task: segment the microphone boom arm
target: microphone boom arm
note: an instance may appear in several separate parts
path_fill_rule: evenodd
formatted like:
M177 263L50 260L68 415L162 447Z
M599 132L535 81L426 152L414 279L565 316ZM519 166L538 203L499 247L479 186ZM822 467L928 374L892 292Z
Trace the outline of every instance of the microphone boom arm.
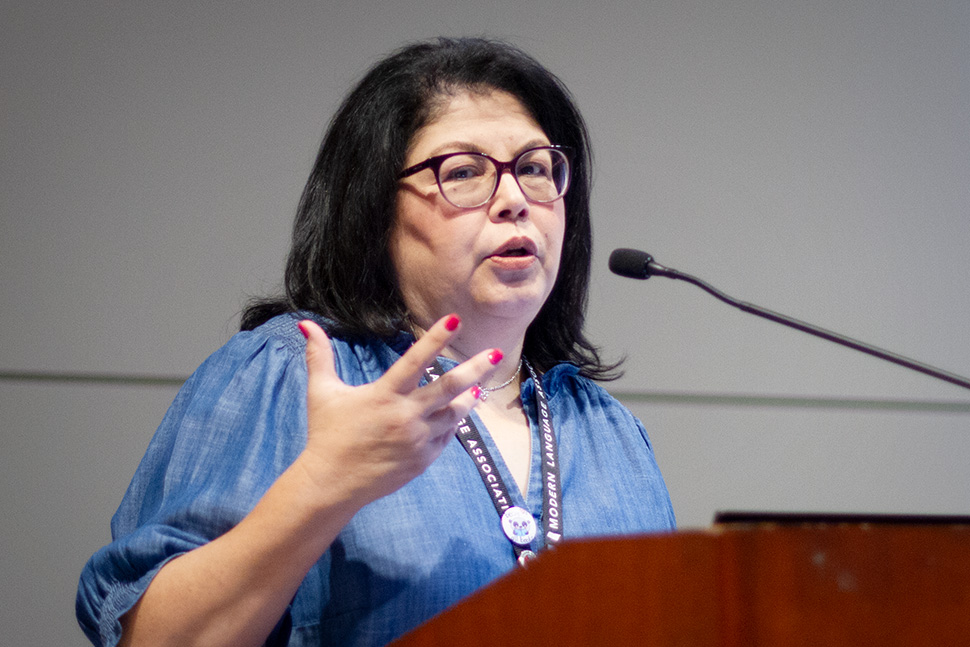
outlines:
M970 390L970 379L937 368L906 357L793 318L750 303L738 300L724 293L702 280L674 269L665 267L657 263L647 254L644 267L647 278L654 275L685 281L699 287L721 301L741 310L862 352L884 360L965 388Z

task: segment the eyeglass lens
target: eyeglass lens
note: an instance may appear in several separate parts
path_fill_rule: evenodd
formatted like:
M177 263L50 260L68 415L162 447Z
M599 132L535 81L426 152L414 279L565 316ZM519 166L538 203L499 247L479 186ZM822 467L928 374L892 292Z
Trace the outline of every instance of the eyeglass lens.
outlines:
M443 161L438 171L438 181L444 197L453 204L460 207L472 207L482 205L492 197L498 182L498 173L495 165L489 158L472 154L461 154L452 156ZM542 148L526 152L517 159L514 175L523 193L528 199L539 202L551 202L562 196L566 189L568 181L568 160L562 152L554 149Z

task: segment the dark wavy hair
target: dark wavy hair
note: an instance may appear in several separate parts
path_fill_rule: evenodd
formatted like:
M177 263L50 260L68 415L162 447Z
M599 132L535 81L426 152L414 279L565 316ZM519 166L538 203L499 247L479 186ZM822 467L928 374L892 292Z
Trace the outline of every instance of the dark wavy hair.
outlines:
M565 199L565 233L558 277L551 294L527 330L523 352L541 371L561 362L574 363L587 378L615 379L617 364L605 364L583 331L591 262L590 187L591 154L586 125L563 83L528 54L505 42L479 38L439 39L405 46L375 65L347 96L330 123L299 203L285 275L285 297L251 300L242 316L241 329L249 330L278 314L300 310L317 312L332 321L332 333L352 337L377 336L387 338L406 328L408 315L387 248L395 216L397 180L414 133L435 118L435 112L445 99L462 91L483 92L501 90L519 99L552 142L572 148L571 185Z

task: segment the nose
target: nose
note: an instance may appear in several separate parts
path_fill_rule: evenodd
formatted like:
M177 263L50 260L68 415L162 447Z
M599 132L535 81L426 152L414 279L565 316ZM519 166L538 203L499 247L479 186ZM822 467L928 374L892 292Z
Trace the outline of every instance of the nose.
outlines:
M517 219L529 217L529 202L510 169L506 169L500 176L489 210L492 217L500 219Z

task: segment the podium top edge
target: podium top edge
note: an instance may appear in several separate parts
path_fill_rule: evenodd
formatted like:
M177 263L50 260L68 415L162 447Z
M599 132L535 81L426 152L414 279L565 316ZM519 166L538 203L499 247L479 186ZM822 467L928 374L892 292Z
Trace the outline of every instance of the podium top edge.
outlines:
M899 514L893 513L804 512L750 511L716 511L713 523L717 526L764 524L787 526L812 525L892 525L925 526L970 525L970 515Z

